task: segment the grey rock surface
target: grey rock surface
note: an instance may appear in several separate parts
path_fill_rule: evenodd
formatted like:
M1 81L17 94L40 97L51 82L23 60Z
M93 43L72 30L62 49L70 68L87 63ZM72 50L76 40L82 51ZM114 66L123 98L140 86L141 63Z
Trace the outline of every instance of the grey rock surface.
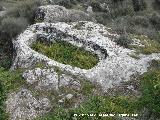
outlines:
M69 100L73 98L73 95L71 94L67 94L66 96L66 100L67 99Z
M19 35L15 42L13 41L16 52L16 57L12 67L12 69L21 68L27 68L33 64L38 61L43 61L49 66L56 66L65 71L70 73L74 75L82 76L91 81L98 84L102 87L105 92L108 88L112 88L114 85L130 80L130 77L135 74L142 74L147 71L149 66L149 62L154 59L159 61L160 57L160 54L156 54L144 55L138 55L139 59L132 58L130 55L135 53L135 51L118 46L110 37L118 37L118 35L109 33L106 27L102 25L91 22L74 22L66 23L62 22L54 23L49 23L46 22L42 23L38 23L31 26L23 33ZM72 44L79 47L85 46L85 49L94 52L99 52L99 57L100 59L98 64L93 68L88 70L82 69L68 65L63 64L53 60L37 52L30 48L31 44L37 40L37 35L39 34L49 35L52 34L53 39L58 39L63 40ZM107 51L107 57L102 59L101 58L103 55L101 51L102 49ZM52 32L46 32L46 28L53 28ZM93 49L94 46L98 46L98 50Z
M50 101L46 98L39 98L39 100L38 100L34 97L32 95L30 91L26 89L23 89L18 92L19 93L14 93L10 94L8 100L6 101L7 107L7 111L10 115L11 120L31 120L37 117L38 116L40 116L44 114L49 111L51 106L50 105Z
M60 76L59 83L59 87L62 87L69 86L70 82L74 79L73 78L67 75L63 74Z
M58 76L54 69L53 68L49 69L44 69L36 68L32 70L28 70L23 73L24 80L25 78L27 82L31 84L36 84L36 87L34 88L39 89L52 90L50 89L58 90Z
M44 18L42 19L46 22L68 22L83 21L93 21L93 18L88 14L84 12L79 10L75 10L73 9L69 10L64 7L57 5L49 5L45 6L41 6L37 12L36 13L36 18Z

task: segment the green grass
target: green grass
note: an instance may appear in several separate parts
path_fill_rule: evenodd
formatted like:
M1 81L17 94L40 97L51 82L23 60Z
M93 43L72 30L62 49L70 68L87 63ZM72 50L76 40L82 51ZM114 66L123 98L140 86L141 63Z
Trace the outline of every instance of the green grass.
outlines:
M20 73L22 72L18 71L7 71L3 68L0 68L0 120L7 120L8 116L5 112L5 106L4 102L6 101L7 95L8 93L16 91L25 83L25 80L23 80L21 75Z
M92 95L88 96L88 100L86 101L77 108L68 109L64 109L61 107L54 109L52 112L45 116L41 118L37 118L36 120L75 120L73 119L74 114L80 115L81 114L96 114L96 116L94 117L90 117L86 115L84 116L80 116L76 117L77 119L78 120L116 120L116 118L114 117L100 117L99 114L101 113L116 114L122 114L129 113L127 114L137 113L137 108L136 110L137 105L137 101L128 97L121 96L117 97L113 97L95 96L90 96Z
M141 53L144 54L145 54L160 53L160 43L154 40L149 39L147 36L141 35L131 35L131 37L135 38L140 40L140 41L144 46L145 47L137 46L130 46L130 48L132 48L136 49L137 54Z
M141 87L142 91L142 97L140 98L140 102L141 104L140 105L144 106L149 109L150 112L155 115L160 117L159 110L160 112L160 70L155 70L151 71L147 73L144 74L141 79L142 81L142 89Z
M3 84L4 85L6 90L8 91L6 92L12 92L18 90L22 85L26 83L24 79L22 77L21 73L22 71L21 70L13 71L8 71L3 68L0 68L0 80Z
M72 66L77 67L84 69L90 69L95 66L98 62L98 58L97 55L90 53L92 52L86 51L82 48L77 48L79 47L74 46L69 43L62 41L56 41L58 42L49 45L43 44L45 43L37 42L32 45L32 49L33 49L38 52L43 54L52 59L54 59L54 60L64 64L68 64Z
M63 108L62 106L58 106L54 108L51 112L44 116L36 119L37 120L74 120L73 114L78 114L76 115L85 114L96 114L96 117L80 116L76 117L76 120L116 120L119 118L115 117L100 117L97 115L101 113L126 114L137 114L141 115L145 113L142 112L144 108L147 108L152 117L152 119L155 119L160 118L159 114L160 108L160 61L153 61L152 68L151 70L145 73L138 78L139 79L141 84L140 85L142 95L140 96L135 96L129 95L131 96L126 96L118 95L114 96L94 95L93 92L94 87L88 83L84 83L82 90L86 93L81 93L87 96L87 97L79 107L75 108Z

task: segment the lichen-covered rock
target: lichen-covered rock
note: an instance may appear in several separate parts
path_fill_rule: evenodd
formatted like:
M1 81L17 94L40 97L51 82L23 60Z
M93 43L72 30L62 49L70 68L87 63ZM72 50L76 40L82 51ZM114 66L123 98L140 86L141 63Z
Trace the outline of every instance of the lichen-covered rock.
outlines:
M91 6L88 6L87 11L89 14L93 14L93 11Z
M63 87L61 86L65 87L63 86L69 86L70 82L74 79L73 78L64 74L62 74L59 79L59 87Z
M68 22L83 21L93 21L93 18L88 14L82 11L78 10L69 10L64 7L57 5L46 5L48 6L43 6L39 7L39 9L37 11L35 15L35 19L38 20L44 20L46 22Z
M49 112L51 106L50 105L50 101L46 98L39 98L39 100L38 100L34 97L32 95L30 91L26 89L23 89L18 92L19 93L14 93L10 94L8 100L6 101L7 107L7 111L10 115L10 119L13 120L31 120L37 117L38 116L40 116L44 114L45 113Z
M37 69L29 70L25 71L23 74L24 80L25 78L27 82L31 84L35 84L35 88L38 89L52 90L50 89L58 90L58 76L56 72L55 72L53 68L49 69L45 69L35 68Z
M82 76L87 79L102 86L103 90L107 92L107 89L112 87L120 82L129 80L131 76L138 73L141 74L147 71L147 69L149 66L149 62L154 59L159 60L160 58L160 54L142 55L139 56L139 59L132 58L130 55L135 53L135 51L118 46L111 38L118 37L114 34L110 34L107 30L105 26L91 22L75 22L65 23L61 22L55 23L50 23L44 22L46 23L38 23L31 26L23 33L19 35L16 41L13 41L16 53L16 57L12 69L21 68L26 68L33 65L36 61L43 61L49 66L56 66L65 71L69 72L74 75ZM65 65L49 58L37 52L30 48L30 45L35 42L38 34L51 35L55 39L63 40L72 44L79 47L83 47L87 50L94 52L100 57L99 62L96 66L89 70L82 69L68 65ZM50 29L49 31L48 33L48 29Z
M73 77L68 75L62 74L59 79L59 87L68 87L72 89L79 90L80 90L81 86L80 82L78 80L74 80Z
M73 96L72 94L68 94L64 97L66 97L66 99L70 100L71 98L72 100Z

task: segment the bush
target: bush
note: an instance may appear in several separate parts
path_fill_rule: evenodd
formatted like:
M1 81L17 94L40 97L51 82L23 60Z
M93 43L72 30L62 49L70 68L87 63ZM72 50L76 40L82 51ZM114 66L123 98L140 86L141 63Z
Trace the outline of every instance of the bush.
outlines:
M15 37L21 32L25 29L27 28L28 24L27 20L24 18L20 18L6 17L8 18L4 18L1 23L0 31L1 31L11 36L11 37Z
M157 17L157 19L153 19L152 23L151 20L151 16L149 15L144 16L142 15L136 15L132 16L127 16L119 17L115 19L114 18L114 22L112 22L111 26L113 30L117 32L119 34L125 34L125 32L138 35L145 35L149 37L150 39L155 40L159 42L160 42L160 35L157 29L159 22ZM154 27L153 23L156 24Z
M7 53L3 53L3 55L0 59L1 59L0 62L0 67L2 67L6 69L9 69L12 63L12 55L8 56L4 55ZM1 48L4 49L6 48Z
M1 22L0 31L0 66L5 68L8 69L9 69L12 63L13 51L13 49L12 38L17 36L21 32L25 29L27 28L28 24L27 20L23 18L16 18L6 17L8 18L4 18Z
M160 8L159 5L160 7L160 0L154 0L153 5L154 10L158 10L159 12Z
M18 3L14 8L10 9L7 15L13 17L22 17L27 19L30 24L34 22L34 18L35 12L40 5L41 4L39 0L26 0L28 1L23 1Z
M112 18L111 19L111 15L109 13L99 12L97 13L95 13L94 16L96 20L98 23L106 25L110 23Z
M153 14L150 19L151 24L153 25L155 29L160 30L160 15L157 13L153 13Z
M18 1L16 5L17 6L13 6L12 9L8 10L6 17L0 17L0 66L4 67L8 69L10 67L13 53L13 50L12 39L22 32L22 31L26 29L28 25L34 22L34 12L39 5L40 5L40 1L38 0L29 0L25 1Z
M91 4L92 7L94 12L103 12L103 10L100 4L100 2L95 1L94 0Z
M114 18L118 18L117 17L130 15L130 16L134 15L134 12L132 8L131 7L127 7L125 8L118 8L112 11L111 13Z
M3 11L3 8L0 4L0 11Z
M74 4L75 6L77 4L77 0L57 0L53 3L55 4L66 7L67 8L72 8Z
M74 6L72 5L75 5L79 2L83 2L80 0L54 0L54 2L52 3L56 4L61 5L67 8L70 8Z
M115 41L117 44L126 48L128 48L131 43L132 43L132 40L129 36L123 35L121 36L117 39Z
M148 18L149 17L143 16L133 16L132 18L128 20L129 24L129 25L134 26L138 26L145 27L146 28L150 26L150 22Z
M3 85L1 79L0 82L0 118L1 120L5 120L7 118L4 108L4 106L5 108L4 103L6 99L5 89Z

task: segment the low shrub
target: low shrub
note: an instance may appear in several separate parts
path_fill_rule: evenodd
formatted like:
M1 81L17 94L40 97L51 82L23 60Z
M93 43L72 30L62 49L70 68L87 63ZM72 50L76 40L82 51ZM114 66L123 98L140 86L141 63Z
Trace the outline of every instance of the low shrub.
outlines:
M0 30L1 31L9 35L8 37L11 36L11 37L15 37L21 32L25 29L26 29L28 25L28 21L24 18L18 18L10 17L6 17L8 18L4 18L1 23Z
M117 44L126 48L128 48L131 43L132 43L132 39L127 35L123 35L119 37L120 38L115 39L115 41Z
M3 6L0 5L0 11L3 11Z
M150 39L160 42L160 35L158 29L159 23L158 18L156 19L151 20L151 16L149 15L144 16L142 15L136 15L132 16L125 16L114 19L114 20L111 25L112 29L118 33L119 34L125 34L126 32L130 34L143 35L145 35L149 37Z
M5 112L5 108L4 110L5 106L4 103L6 99L5 89L1 81L0 82L0 119L2 120L6 120L7 116Z
M103 10L100 4L101 3L97 1L93 1L92 3L91 1L91 5L92 7L94 12L103 12Z
M99 13L95 13L94 16L96 20L98 23L106 25L110 23L112 18L111 14L102 12L97 12Z
M114 19L118 17L125 16L130 15L128 16L133 16L134 14L134 12L132 8L131 7L127 7L125 8L117 8L116 10L116 8L112 11L111 12L112 15Z
M160 30L160 15L157 13L153 13L153 14L150 19L151 24L153 25L156 30Z
M40 5L42 3L38 0L29 0L25 1L22 1L17 3L16 6L15 5L12 9L11 8L7 14L7 16L16 17L22 17L27 19L27 20L30 24L34 22L34 18L35 12Z
M12 58L8 56L3 56L6 54L4 53L2 54L4 54L1 58L0 56L0 67L2 67L6 69L9 69L12 64ZM5 49L4 47L3 49ZM10 56L12 56L11 54Z
M149 17L143 16L133 16L132 18L128 20L129 24L129 25L134 26L141 26L146 28L150 26L150 22L148 18Z
M78 1L76 0L56 0L56 2L55 0L53 4L55 4L66 7L67 8L71 8L75 5L76 5ZM81 1L80 0L80 2L81 2Z

